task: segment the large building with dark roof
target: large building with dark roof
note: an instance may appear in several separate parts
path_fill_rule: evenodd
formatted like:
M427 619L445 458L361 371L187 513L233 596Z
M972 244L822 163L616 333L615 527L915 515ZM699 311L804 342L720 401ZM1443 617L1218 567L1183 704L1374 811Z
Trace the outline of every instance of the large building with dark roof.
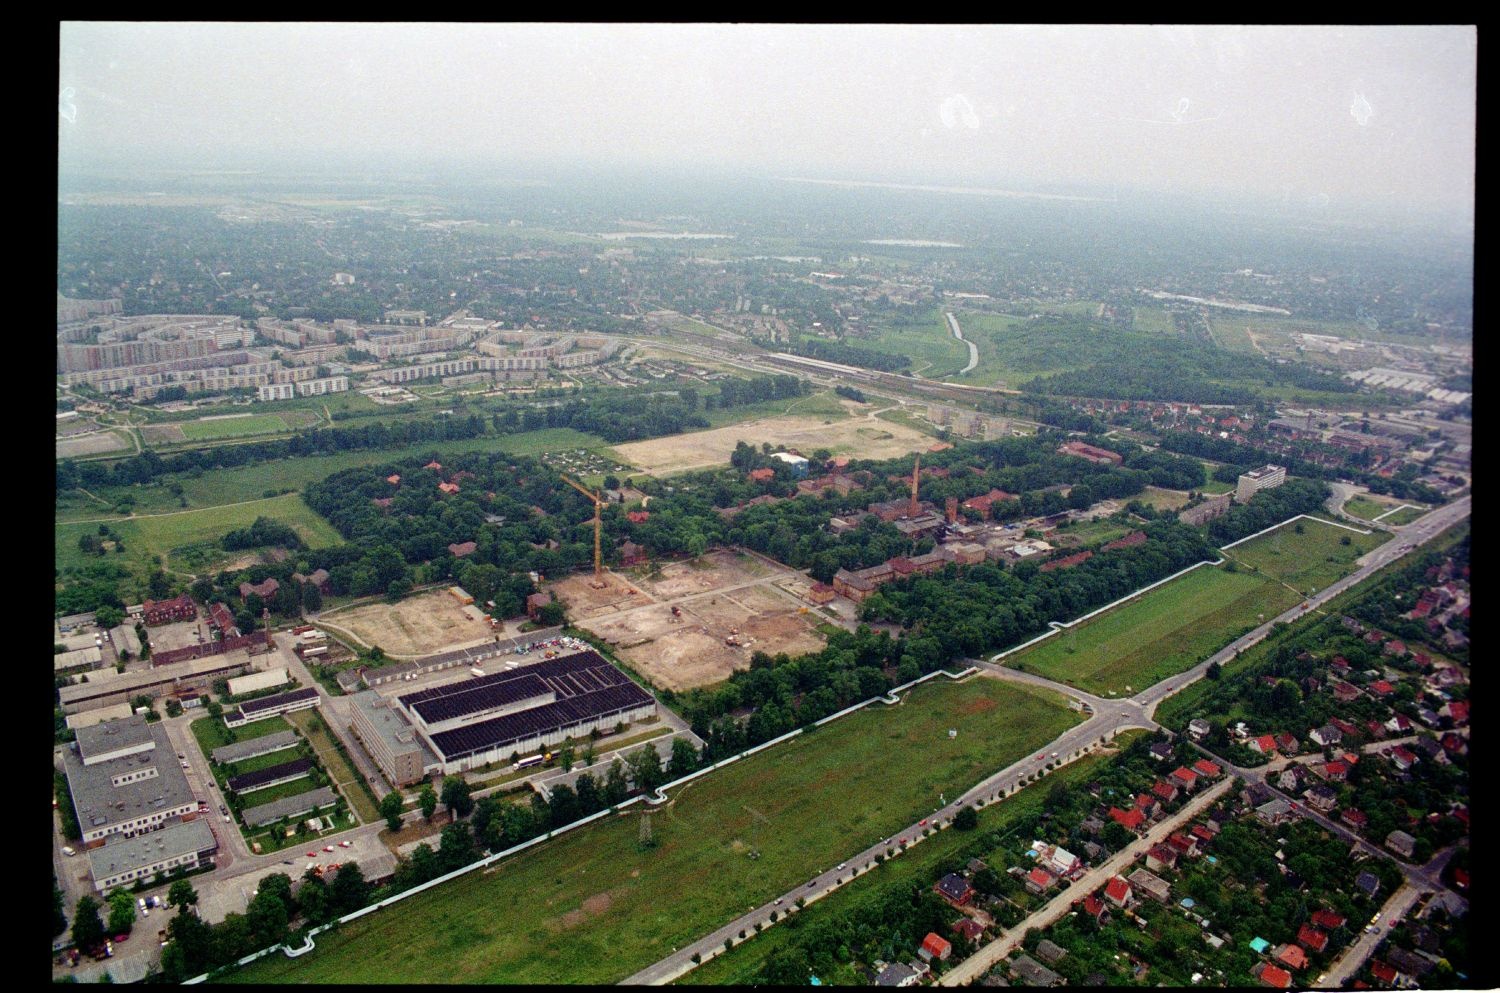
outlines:
M570 739L656 716L656 700L593 650L581 652L413 692L386 701L373 692L356 695L351 728L386 776L399 785L412 782L435 771L450 774L535 752Z

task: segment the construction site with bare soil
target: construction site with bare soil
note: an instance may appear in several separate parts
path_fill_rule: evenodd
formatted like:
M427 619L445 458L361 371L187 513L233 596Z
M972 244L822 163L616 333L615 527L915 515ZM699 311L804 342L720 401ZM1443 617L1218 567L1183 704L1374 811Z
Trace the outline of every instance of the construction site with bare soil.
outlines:
M806 588L806 576L761 557L731 550L716 550L696 559L643 566L626 574L604 570L597 580L592 574L574 575L550 585L553 594L566 605L574 624L609 642L618 656L656 687L678 691L719 682L737 670L748 669L752 652L800 654L822 648L825 640L815 627L821 617L791 591Z

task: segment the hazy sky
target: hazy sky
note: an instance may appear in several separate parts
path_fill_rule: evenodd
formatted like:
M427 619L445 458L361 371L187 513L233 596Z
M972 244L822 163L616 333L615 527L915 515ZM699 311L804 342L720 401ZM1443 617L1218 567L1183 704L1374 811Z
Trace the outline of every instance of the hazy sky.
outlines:
M1343 207L1395 199L1465 210L1473 202L1477 31L1472 27L1286 27L735 25L178 24L69 22L60 25L60 163L168 159L184 168L262 165L270 156L422 156L436 161L577 160L602 163L740 165L785 175L1040 187L1080 183L1328 199Z

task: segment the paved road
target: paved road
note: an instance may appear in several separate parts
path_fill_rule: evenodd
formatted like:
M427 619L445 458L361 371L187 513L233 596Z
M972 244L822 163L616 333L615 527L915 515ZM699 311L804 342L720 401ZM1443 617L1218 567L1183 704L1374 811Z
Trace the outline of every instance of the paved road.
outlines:
M1157 683L1130 698L1115 700L1102 698L1039 676L982 661L969 661L990 676L1052 689L1084 704L1093 712L1089 720L1069 731L1039 752L1044 759L1031 757L999 771L926 819L927 823L945 826L963 804L992 802L1019 786L1019 780L1043 768L1055 751L1063 762L1076 758L1102 735L1110 735L1128 727L1158 728L1152 716L1159 702L1200 678L1214 661L1224 662L1264 638L1276 621L1291 621L1303 616L1470 514L1470 497L1465 497L1399 529L1397 537L1359 559L1357 570L1318 594L1244 636L1190 670ZM769 914L791 905L799 895L810 903L873 867L873 856L889 844L888 838L848 859L849 869L822 872L804 887L795 888L621 982L625 984L658 984L670 982L694 968L690 957L696 952L705 961L722 952L725 940L744 930L750 935L756 922L769 923ZM989 966L963 969L1000 942L1017 940L1026 928L1018 926L946 975L943 981L947 986L957 982L956 974L976 978ZM1392 855L1354 835L1347 828L1299 805L1299 809L1338 835L1364 847L1370 854L1388 858ZM1431 889L1441 889L1439 865L1434 873L1431 862L1427 867L1402 866L1404 874ZM1264 781L1266 769L1246 770L1215 756L1224 768L1250 781ZM891 837L920 841L922 825L915 825ZM1233 774L1210 792L1217 797L1233 779ZM1004 956L989 953L989 965ZM1182 811L1170 823L1178 823Z
M954 337L966 344L969 352L969 363L959 371L959 375L966 374L974 369L978 363L978 353L976 345L972 342L965 339L955 315L947 311L945 318Z
M972 982L1006 957L1020 942L1028 929L1046 927L1067 912L1074 903L1106 884L1110 878L1127 870L1139 856L1210 806L1230 788L1234 777L1227 777L1194 798L1175 814L1151 828L1145 836L1134 841L1101 865L1091 870L1028 917L986 945L940 978L939 985L954 986Z
M1392 922L1406 914L1422 895L1422 892L1408 883L1403 883L1384 904L1379 912L1380 924L1366 927L1339 957L1328 971L1319 977L1312 985L1316 988L1337 988L1345 986L1363 966L1379 944L1386 936ZM1350 921L1350 927L1355 928L1362 926L1357 922Z

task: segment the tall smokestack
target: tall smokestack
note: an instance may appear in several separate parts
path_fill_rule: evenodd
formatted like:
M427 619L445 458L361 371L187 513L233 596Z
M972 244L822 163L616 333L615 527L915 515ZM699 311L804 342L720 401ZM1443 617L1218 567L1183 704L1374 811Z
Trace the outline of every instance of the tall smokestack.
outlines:
M909 517L915 517L919 514L918 501L918 496L920 465L920 453L917 453L914 463L914 467L912 479L909 513Z
M268 648L274 647L269 619L269 612L268 608L263 607L262 621L265 637L265 643Z
M958 502L957 497L950 497L946 499L945 507L946 519L949 524L956 523L957 516Z

